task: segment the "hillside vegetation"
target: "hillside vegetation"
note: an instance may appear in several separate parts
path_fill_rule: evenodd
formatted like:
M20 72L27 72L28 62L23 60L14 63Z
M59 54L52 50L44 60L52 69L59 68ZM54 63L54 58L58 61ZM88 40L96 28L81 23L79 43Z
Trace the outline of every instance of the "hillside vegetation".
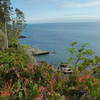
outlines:
M66 75L62 72L58 70L56 72L53 67L53 66L46 63L36 63L32 57L33 56L28 55L26 51L26 46L22 46L19 42L20 33L21 33L25 26L25 21L24 14L21 10L17 8L14 10L11 4L10 0L0 0L0 100L100 100L100 57L95 55L93 51L92 50L87 48L87 44L84 44L79 47L77 42L75 42L71 43L71 48L68 49L70 56L66 62L69 67L73 70L73 73L69 75Z

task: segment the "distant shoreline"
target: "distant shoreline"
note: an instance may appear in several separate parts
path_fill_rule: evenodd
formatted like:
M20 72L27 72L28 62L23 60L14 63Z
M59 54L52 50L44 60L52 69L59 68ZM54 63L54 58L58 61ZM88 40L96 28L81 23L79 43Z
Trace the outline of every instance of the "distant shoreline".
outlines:
M70 23L68 24L73 23L100 23L100 21L82 21L84 22L81 21L79 22L46 22L36 23L32 22L34 23L26 23L26 25L29 24L67 24Z

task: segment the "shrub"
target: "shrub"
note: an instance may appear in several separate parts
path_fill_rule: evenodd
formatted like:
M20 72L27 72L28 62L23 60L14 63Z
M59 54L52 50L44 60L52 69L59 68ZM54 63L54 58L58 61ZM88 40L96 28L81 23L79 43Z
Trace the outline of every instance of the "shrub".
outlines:
M0 100L99 100L100 95L99 90L100 92L100 79L95 77L94 77L93 73L94 71L92 70L85 71L84 69L90 65L94 67L98 65L99 65L100 62L99 57L96 56L91 58L89 57L94 53L89 53L91 50L90 51L84 48L85 49L80 52L78 49L70 49L71 51L69 52L73 55L71 59L70 60L71 63L68 63L68 65L74 69L75 66L75 68L74 72L69 76L64 75L62 72L58 71L56 71L52 68L53 66L46 63L37 64L33 63L29 63L29 59L28 56L24 50L21 47L16 49L12 48L11 48L7 50L0 51ZM76 45L76 43L73 43L72 46ZM97 72L100 72L96 69L95 71ZM81 71L80 68L80 67L82 67ZM77 54L76 52L77 50Z

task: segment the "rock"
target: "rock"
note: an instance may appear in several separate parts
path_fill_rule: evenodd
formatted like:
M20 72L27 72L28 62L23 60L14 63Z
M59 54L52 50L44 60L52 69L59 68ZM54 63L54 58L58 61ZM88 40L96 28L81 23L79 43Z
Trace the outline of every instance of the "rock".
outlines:
M47 64L46 61L38 61L38 64Z
M27 38L26 36L22 35L18 37L20 38L18 39Z
M56 52L54 51L52 52L50 53L52 54L56 54Z

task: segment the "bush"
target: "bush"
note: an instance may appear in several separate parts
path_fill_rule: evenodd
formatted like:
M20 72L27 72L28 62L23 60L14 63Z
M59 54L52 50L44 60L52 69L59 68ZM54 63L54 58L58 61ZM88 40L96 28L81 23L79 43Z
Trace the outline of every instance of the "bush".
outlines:
M99 57L95 56L94 58L89 58L89 56L93 53L89 53L88 55L89 50L85 49L80 52L78 49L73 52L73 49L70 49L71 54L75 54L75 61L77 61L77 59L81 60L77 63L68 63L74 70L74 66L75 68L74 72L69 76L65 76L62 72L56 71L51 67L53 66L46 63L37 64L33 63L30 64L29 61L28 56L21 47L16 49L12 48L8 49L9 50L0 51L0 100L99 100L100 95L99 90L100 92L100 79L95 77L94 78L93 72L92 70L84 71L83 69L89 66L90 65L97 66L100 62ZM82 70L78 69L81 67L82 64ZM88 63L85 59L88 59ZM75 42L72 46L76 44ZM78 59L82 57L83 59ZM92 59L92 61L89 60L90 59ZM76 52L77 50L77 54ZM84 61L84 65L83 63Z

